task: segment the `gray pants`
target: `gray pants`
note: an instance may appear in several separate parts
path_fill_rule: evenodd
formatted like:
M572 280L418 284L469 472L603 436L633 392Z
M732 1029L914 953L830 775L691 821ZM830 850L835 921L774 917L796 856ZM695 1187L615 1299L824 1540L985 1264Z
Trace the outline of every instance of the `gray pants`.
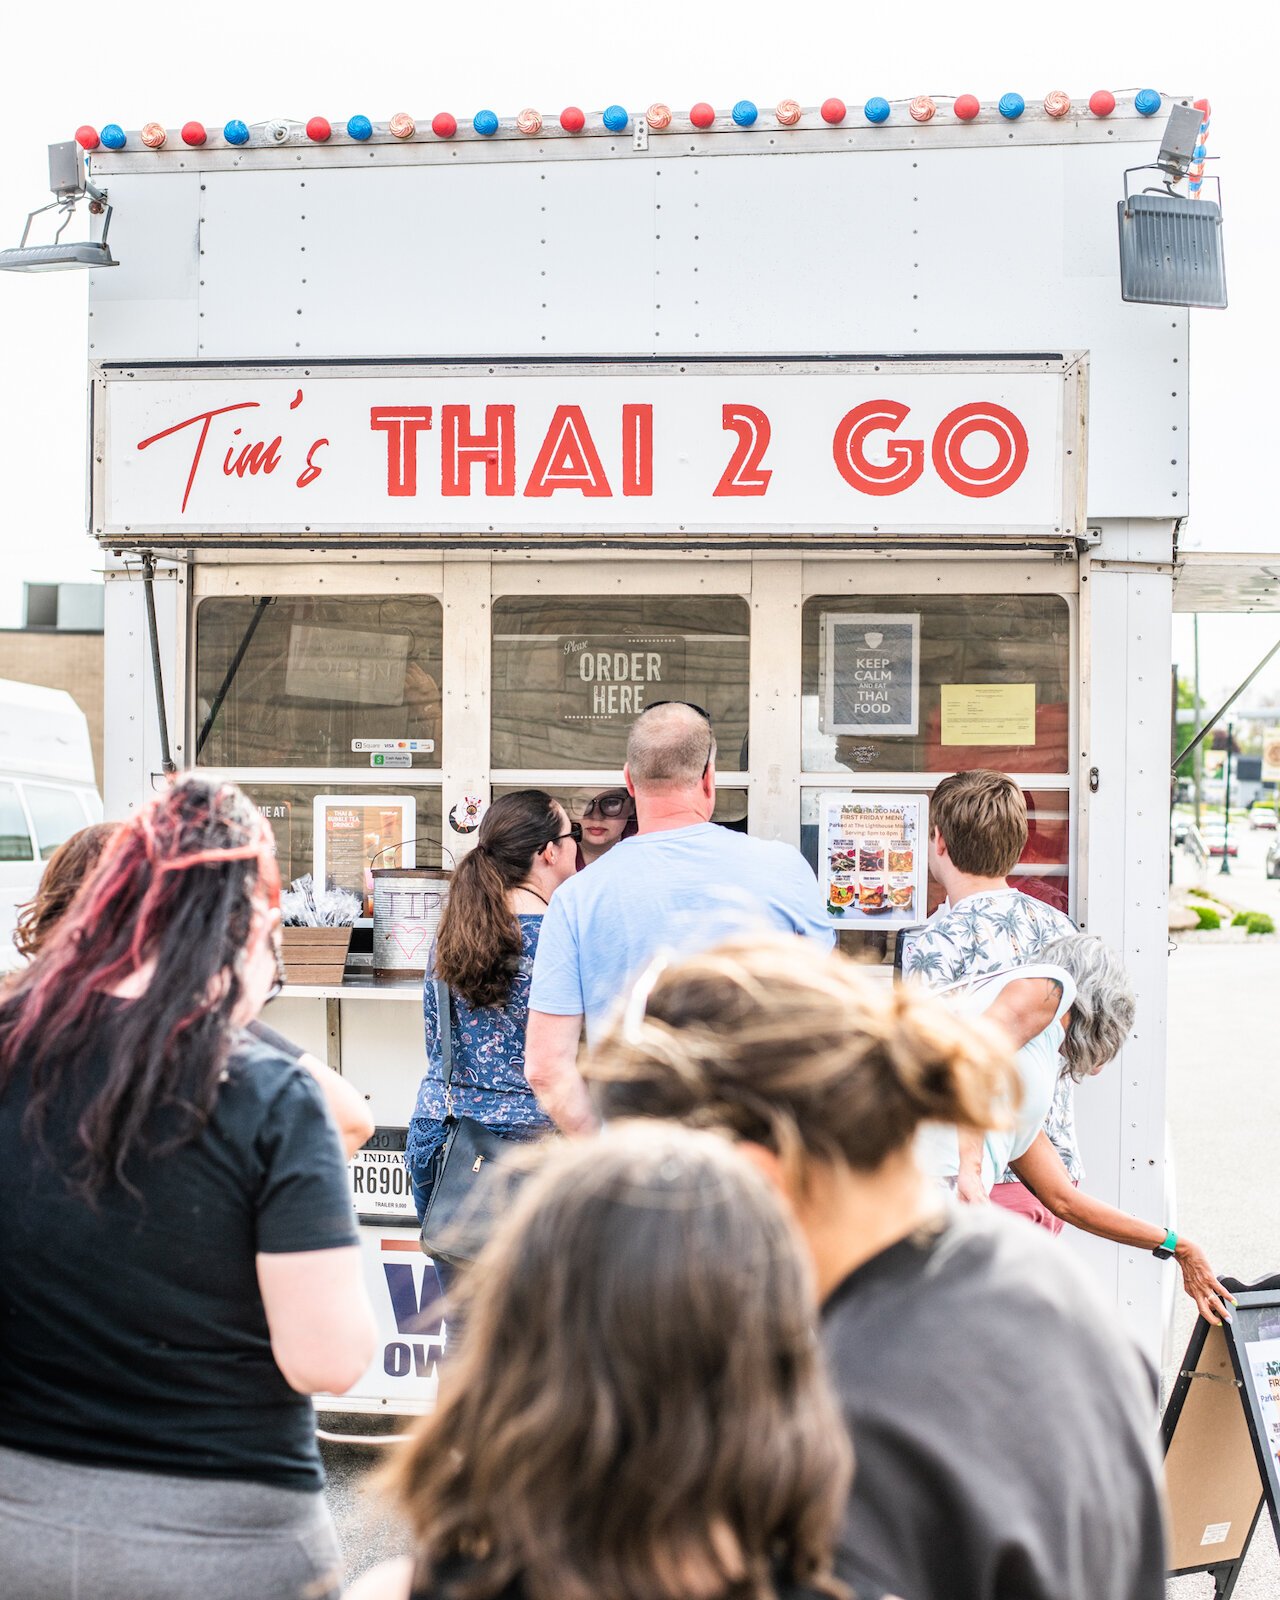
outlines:
M250 1482L166 1476L72 1464L0 1447L0 1592L9 1600L335 1600L341 1587L342 1561L333 1525L321 1492L297 1491Z

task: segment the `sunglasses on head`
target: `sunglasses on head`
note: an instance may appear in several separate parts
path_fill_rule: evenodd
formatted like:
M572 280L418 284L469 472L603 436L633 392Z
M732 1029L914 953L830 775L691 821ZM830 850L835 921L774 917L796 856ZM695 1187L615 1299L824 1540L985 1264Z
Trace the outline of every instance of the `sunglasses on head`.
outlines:
M596 795L586 800L579 797L572 798L566 807L575 815L587 818L597 815L606 819L616 819L630 812L631 796L623 790Z
M643 709L641 715L664 706L679 705L692 710L710 724L712 720L710 713L704 708L696 703L680 700L662 700L648 703Z

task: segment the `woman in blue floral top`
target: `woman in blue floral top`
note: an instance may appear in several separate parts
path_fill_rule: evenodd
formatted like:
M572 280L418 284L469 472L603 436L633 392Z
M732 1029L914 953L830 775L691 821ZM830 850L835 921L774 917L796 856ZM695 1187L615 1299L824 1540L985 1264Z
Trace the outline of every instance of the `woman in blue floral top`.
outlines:
M551 1132L554 1126L540 1108L524 1076L524 1049L530 979L543 915L554 890L574 872L581 829L547 793L526 789L496 800L481 823L477 843L456 869L430 961L423 995L427 1064L409 1129L405 1159L420 1220L429 1201L433 1159L447 1136L440 1043L442 1020L437 1011L435 977L449 986L453 1065L451 1089L454 1111L514 1139L537 1139Z

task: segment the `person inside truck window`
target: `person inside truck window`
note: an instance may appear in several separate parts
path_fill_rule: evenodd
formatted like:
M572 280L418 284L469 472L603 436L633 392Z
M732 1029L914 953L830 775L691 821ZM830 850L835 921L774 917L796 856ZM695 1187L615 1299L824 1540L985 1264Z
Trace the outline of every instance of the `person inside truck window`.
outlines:
M463 1296L467 1335L456 1367L442 1379L440 1401L387 1474L412 1530L415 1555L373 1570L349 1590L347 1600L610 1600L627 1595L659 1600L854 1600L832 1577L832 1551L851 1472L851 1454L819 1355L811 1274L795 1232L768 1183L721 1138L668 1125L637 1123L556 1149L524 1187L472 1273Z
M624 786L602 790L581 789L574 792L567 802L567 808L571 817L581 822L583 836L579 849L579 870L594 863L623 838L633 836L637 830L635 803L628 790Z

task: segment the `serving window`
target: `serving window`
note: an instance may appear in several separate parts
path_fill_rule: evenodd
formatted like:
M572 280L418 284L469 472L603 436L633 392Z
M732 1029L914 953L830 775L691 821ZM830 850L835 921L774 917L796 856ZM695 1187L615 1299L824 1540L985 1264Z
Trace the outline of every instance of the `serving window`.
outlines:
M720 769L731 772L744 769L748 713L749 607L741 597L663 596L507 597L494 601L491 706L491 761L495 770L616 772L624 763L628 731L636 715L655 702L681 699L705 708L714 723Z
M369 768L378 744L414 740L413 767L441 768L442 613L440 601L430 596L386 596L209 598L197 609L194 726L197 764L222 768Z
M941 773L981 766L1021 773L1065 774L1070 770L1069 747L1071 659L1069 607L1060 595L938 594L813 597L805 602L802 615L803 771L830 773Z
M282 883L287 884L316 870L317 822L326 832L323 842L326 879L357 894L368 891L367 870L371 867L436 866L442 863L441 794L439 788L381 784L350 795L337 795L340 785L247 781L242 786L270 824L275 838ZM318 809L317 798L330 802Z

